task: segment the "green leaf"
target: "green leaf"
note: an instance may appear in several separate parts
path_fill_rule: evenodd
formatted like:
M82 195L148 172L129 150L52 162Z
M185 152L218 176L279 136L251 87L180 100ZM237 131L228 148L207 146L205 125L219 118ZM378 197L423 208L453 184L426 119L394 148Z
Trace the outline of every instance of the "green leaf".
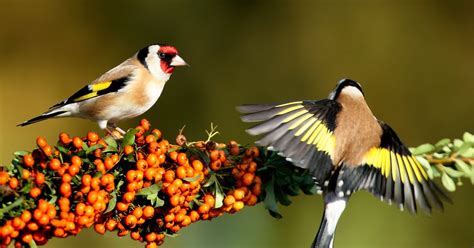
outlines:
M282 218L282 216L278 209L274 190L274 186L275 182L273 177L272 180L265 186L265 190L266 196L265 194L264 204L265 206L269 211L272 216L279 219L280 218Z
M122 141L122 147L126 146L127 145L133 145L135 141L135 134L140 130L136 129L130 129L125 135Z
M85 151L87 151L89 148L86 142L82 142L82 149Z
M287 206L291 205L292 201L289 199L288 195L283 192L281 188L282 187L276 187L275 189L274 187L276 199L278 200L278 202L285 206Z
M433 179L433 170L430 164L424 157L420 156L416 156L416 158L420 163L422 166L426 171L430 179Z
M102 152L117 152L118 150L118 146L116 140L111 136L106 136L104 140L107 144L108 145L106 149Z
M444 171L450 176L456 178L460 177L464 175L464 173L453 169L449 167L444 167Z
M438 141L435 145L436 148L438 149L448 145L451 141L449 138L444 138L446 139L442 139Z
M190 182L194 182L200 179L201 175L199 174L193 177L188 177L182 179L185 181Z
M32 248L37 248L37 246L34 240L31 240L29 243L29 247Z
M157 183L145 188L143 188L135 194L138 195L142 195L146 196L151 195L157 195L159 191L160 191L162 187L162 183L161 182Z
M57 196L55 195L48 201L51 205L52 204L56 203L57 199Z
M14 151L14 156L18 157L23 156L29 154L29 152L25 151L16 151L15 153Z
M446 189L447 190L451 192L454 192L456 188L456 186L452 178L445 173L442 173L442 175L441 180L443 185Z
M66 148L60 145L56 146L56 148L59 152L60 150L60 153L64 154L68 154L69 152L70 151Z
M101 144L96 144L90 147L86 150L86 154L89 154L93 152L98 149L103 148L103 145Z
M117 201L117 195L114 193L112 193L112 197L109 201L107 208L104 213L104 214L109 212L113 210L115 208Z
M470 166L466 163L463 161L459 159L455 159L455 165L458 169L459 170L467 174L468 175L470 175L471 171L471 166Z
M459 139L455 139L453 142L455 148L457 149L462 146L464 142L463 141Z
M215 208L219 208L223 206L224 194L222 190L220 185L216 184L215 191L214 190L215 198Z
M474 148L472 147L471 147L464 152L460 154L462 156L468 158L474 158Z
M467 151L468 151L469 148L471 148L471 143L469 142L464 142L459 148L457 152L458 154L462 154Z
M16 207L21 205L24 201L25 200L24 197L20 197L13 202L14 203L8 204L6 206L1 209L0 210L0 214L2 214L2 215L8 212Z
M216 174L212 174L208 180L202 187L205 188L211 186L212 184L216 183L217 179L215 175Z
M427 144L423 144L413 149L413 155L420 155L433 152L435 150L435 146L431 145L433 144L425 143Z
M474 144L474 135L468 132L465 132L463 135L463 140L466 142Z

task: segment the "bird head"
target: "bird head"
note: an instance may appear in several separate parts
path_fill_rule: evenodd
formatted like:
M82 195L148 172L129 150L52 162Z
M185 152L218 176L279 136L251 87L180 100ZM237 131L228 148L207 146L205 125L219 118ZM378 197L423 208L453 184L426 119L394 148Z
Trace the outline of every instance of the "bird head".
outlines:
M350 79L343 79L341 80L340 80L336 86L336 87L330 94L328 98L332 100L336 100L338 98L341 93L350 95L355 96L364 96L364 94L361 85L355 81Z
M187 66L188 64L179 56L176 48L172 46L168 45L150 45L140 50L137 54L137 59L156 77L160 78L164 78L169 77L177 66Z

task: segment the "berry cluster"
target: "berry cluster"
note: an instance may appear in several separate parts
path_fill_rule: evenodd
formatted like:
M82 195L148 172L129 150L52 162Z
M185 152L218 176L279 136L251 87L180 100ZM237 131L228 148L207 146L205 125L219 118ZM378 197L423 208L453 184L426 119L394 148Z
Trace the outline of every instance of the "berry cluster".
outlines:
M34 244L43 245L53 237L63 238L77 234L84 228L93 227L97 233L103 234L107 231L117 231L118 236L130 235L132 239L147 243L145 247L155 247L162 244L166 235L170 235L199 220L208 220L226 213L235 213L247 205L251 206L257 203L262 190L262 180L257 174L257 161L260 155L259 148L245 149L232 140L228 145L205 141L187 143L185 138L181 133L177 140L180 145L170 145L168 141L162 138L161 132L156 129L151 130L149 121L142 120L138 127L126 133L122 140L116 140L109 136L102 138L90 131L84 138L72 137L65 133L61 133L57 145L51 146L41 137L36 140L38 148L31 152L17 152L11 166L0 168L0 201L8 207L0 209L0 247L5 247L12 243L17 247L24 247Z

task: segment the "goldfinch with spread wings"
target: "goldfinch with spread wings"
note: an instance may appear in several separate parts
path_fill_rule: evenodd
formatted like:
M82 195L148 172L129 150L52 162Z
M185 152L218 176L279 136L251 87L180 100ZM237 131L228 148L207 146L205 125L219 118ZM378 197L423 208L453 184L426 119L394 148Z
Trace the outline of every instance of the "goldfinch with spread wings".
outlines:
M99 77L90 84L85 86L70 97L59 103L53 106L47 111L41 115L19 124L18 126L24 126L38 122L49 118L68 117L78 117L88 119L97 122L100 128L110 133L115 129L124 135L124 131L116 126L119 121L136 117L142 114L152 107L160 96L166 83L177 66L183 66L188 64L178 55L176 47L165 45L150 45L140 50L131 57L122 63Z
M276 151L296 166L308 169L323 194L325 207L321 225L312 246L321 248L332 247L336 225L352 193L359 190L367 190L382 200L394 204L412 213L416 212L418 208L430 213L433 208L443 209L442 200L451 201L429 178L425 170L398 137L392 128L375 117L366 102L360 84L352 80L342 79L327 99L316 101L299 101L281 104L253 105L243 105L236 109L244 114L241 119L245 122L262 122L247 130L251 135L264 135L257 143Z

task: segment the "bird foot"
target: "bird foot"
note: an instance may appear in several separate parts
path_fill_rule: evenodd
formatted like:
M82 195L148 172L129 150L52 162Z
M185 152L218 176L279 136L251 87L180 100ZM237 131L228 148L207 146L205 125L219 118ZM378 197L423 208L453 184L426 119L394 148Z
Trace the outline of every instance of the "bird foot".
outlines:
M116 140L121 139L123 139L124 135L123 137L124 132L123 135L119 130L115 129L111 130L108 128L106 128L105 131Z

